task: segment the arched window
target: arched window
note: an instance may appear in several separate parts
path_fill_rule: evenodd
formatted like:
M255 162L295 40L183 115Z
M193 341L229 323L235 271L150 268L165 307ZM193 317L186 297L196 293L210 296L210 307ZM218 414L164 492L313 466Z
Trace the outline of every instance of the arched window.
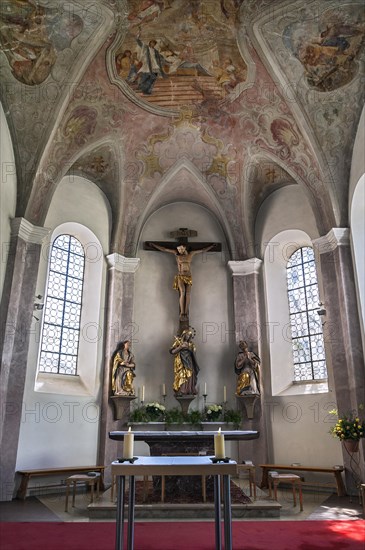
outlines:
M42 331L39 364L39 371L48 373L72 375L77 375L77 362L80 331L81 306L84 280L85 254L81 242L71 235L62 234L55 239L51 248L43 325Z
M327 379L327 373L322 325L318 311L320 302L314 254L311 247L302 247L292 254L287 264L287 288L288 296L294 370L294 382Z

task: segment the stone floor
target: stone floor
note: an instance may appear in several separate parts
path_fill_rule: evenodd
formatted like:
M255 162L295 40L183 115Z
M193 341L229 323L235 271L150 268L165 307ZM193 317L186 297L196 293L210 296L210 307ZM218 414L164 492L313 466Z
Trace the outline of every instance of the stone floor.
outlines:
M343 520L355 520L364 518L362 507L357 497L339 497L334 494L324 493L317 490L305 490L303 495L304 509L301 513L298 505L294 508L291 490L281 489L278 494L279 505L272 501L265 492L257 488L256 514L245 516L235 516L234 520L274 521L291 520L295 521L332 519ZM65 495L60 493L29 497L23 501L0 502L0 521L62 521L66 522L79 521L83 522L94 521L114 521L113 514L109 517L93 517L89 507L89 495L82 491L77 494L74 509L70 504L68 513L64 512L65 502ZM151 508L142 516L144 521L154 521L158 518L166 521L181 520L185 519L193 521L191 517L186 517L177 509L162 518L155 514ZM274 504L280 512L275 516L265 515L264 508L271 509ZM110 493L108 492L100 496L99 504L105 502L109 505L111 504ZM237 479L236 482L249 494L247 480ZM194 511L194 519L201 521L205 519L204 514L200 514ZM191 509L191 505L187 505L186 509Z

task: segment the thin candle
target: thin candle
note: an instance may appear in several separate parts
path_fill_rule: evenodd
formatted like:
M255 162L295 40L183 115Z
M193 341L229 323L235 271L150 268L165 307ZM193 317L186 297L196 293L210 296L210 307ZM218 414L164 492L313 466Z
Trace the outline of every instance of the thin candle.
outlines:
M134 448L134 435L131 431L131 427L130 426L128 432L124 435L123 448L123 452L124 458L128 459L132 459L133 458Z
M165 383L163 383L162 392L163 395L166 395L166 387Z
M143 384L142 388L141 401L144 401L145 393L145 387Z
M227 400L226 385L225 387L224 385L223 392L223 400L225 404L227 401Z
M205 381L204 388L204 395L207 395L207 384Z
M221 432L221 428L219 428L218 432L214 436L214 449L215 457L219 459L221 459L225 458L225 443L224 436Z

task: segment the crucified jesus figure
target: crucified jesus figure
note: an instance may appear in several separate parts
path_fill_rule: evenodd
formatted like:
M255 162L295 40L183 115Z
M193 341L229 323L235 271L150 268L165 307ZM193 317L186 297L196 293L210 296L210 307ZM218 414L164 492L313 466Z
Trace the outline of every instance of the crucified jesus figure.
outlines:
M191 265L192 260L195 255L210 250L215 247L215 243L206 247L188 252L185 245L178 245L175 249L171 249L152 242L147 243L152 247L163 252L174 254L177 263L178 273L174 279L173 288L179 291L179 298L180 320L187 320L189 313L190 298L192 282Z

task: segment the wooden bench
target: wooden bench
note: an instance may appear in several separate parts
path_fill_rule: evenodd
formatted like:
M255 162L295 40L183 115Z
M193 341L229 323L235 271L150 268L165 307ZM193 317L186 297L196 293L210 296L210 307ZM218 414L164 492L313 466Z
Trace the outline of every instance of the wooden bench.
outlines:
M100 473L100 486L103 490L103 475L105 467L100 465L98 466L81 466L57 468L32 469L26 470L20 470L16 473L22 476L21 482L19 488L17 492L16 498L23 500L26 498L28 485L29 482L32 477L42 477L60 475L64 474L68 477L73 474L79 474L87 472L94 471Z
M268 488L269 486L268 474L270 470L276 471L280 470L291 471L307 472L316 473L329 473L335 476L335 482L334 486L337 488L337 492L338 496L346 496L346 491L341 474L344 470L343 466L324 468L326 467L310 467L299 465L289 465L267 464L259 464L262 469L262 478L260 488Z

